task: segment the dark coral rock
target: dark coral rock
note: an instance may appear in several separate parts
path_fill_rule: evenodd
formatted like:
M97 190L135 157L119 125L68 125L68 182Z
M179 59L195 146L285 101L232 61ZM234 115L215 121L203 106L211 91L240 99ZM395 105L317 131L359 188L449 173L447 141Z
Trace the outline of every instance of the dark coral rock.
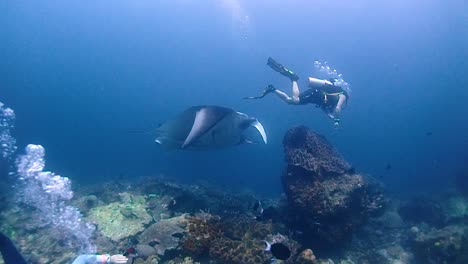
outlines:
M300 253L296 260L296 263L301 264L319 264L319 263L311 249L306 249Z
M441 229L434 229L427 232L421 232L417 234L412 242L412 247L417 263L468 263L468 235L466 227L460 226L448 226Z
M303 126L299 126L288 131L285 136L283 142L287 163L293 166L297 166L314 173L319 176L338 175L342 174L352 169L349 163L343 159L339 153L335 149L327 140L326 138Z
M354 230L361 225L371 216L376 216L382 213L386 202L384 198L381 185L369 177L354 173L351 167L329 143L325 138L304 127L299 127L288 130L284 140L284 147L286 154L287 167L282 177L283 188L286 194L291 212L291 217L290 221L294 228L305 231L308 237L314 237L314 242L311 246L321 245L319 247L330 248L335 247L339 244L345 244L350 241Z
M183 239L182 244L182 249L191 255L198 258L208 253L209 248L210 248L213 241L223 236L223 232L221 228L221 225L219 217L209 215L209 217L194 216L188 218L187 232L187 236Z
M271 234L276 231L284 231L282 230L274 230L274 227L271 221L263 222L259 222L254 219L241 216L236 217L232 217L223 219L222 223L224 232L226 237L237 240L248 239L259 239L263 240L266 236Z
M194 214L200 211L209 209L211 213L222 216L226 212L238 214L247 211L250 204L252 204L255 199L254 197L245 194L231 193L225 190L222 191L202 185L192 185L186 186L174 183L168 182L163 179L153 178L147 178L142 185L137 187L141 189L141 193L149 193L170 196L173 198L171 203L168 203L167 209L173 212L188 213Z
M265 242L258 240L249 240L241 241L233 240L226 238L221 238L214 241L209 251L210 256L218 262L216 263L235 264L263 264L267 262L270 257L264 252L265 246Z

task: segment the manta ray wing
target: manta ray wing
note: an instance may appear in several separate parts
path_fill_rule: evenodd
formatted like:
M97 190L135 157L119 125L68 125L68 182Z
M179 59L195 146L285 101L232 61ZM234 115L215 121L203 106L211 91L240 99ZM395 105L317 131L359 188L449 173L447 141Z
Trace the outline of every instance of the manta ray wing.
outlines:
M217 124L228 114L233 112L232 109L216 106L206 106L202 107L195 107L192 109L196 110L195 118L193 122L193 125L182 146L182 149L186 148L195 142L199 138L208 132Z

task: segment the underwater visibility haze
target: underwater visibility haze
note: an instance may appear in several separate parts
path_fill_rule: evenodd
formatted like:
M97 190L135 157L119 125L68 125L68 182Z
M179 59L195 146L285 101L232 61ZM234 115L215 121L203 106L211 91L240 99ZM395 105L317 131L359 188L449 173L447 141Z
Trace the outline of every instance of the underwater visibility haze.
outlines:
M102 252L114 255L134 247L148 263L331 263L411 263L467 263L468 184L468 107L468 4L465 0L303 1L191 0L155 1L6 1L0 4L0 231L10 238L29 263L71 263L78 254ZM269 86L291 94L291 81L296 79L301 92L307 90L310 76L344 90L325 94L325 101L345 93L347 99L339 115L311 104L297 105L282 102L273 88L259 100L242 99L260 94ZM451 252L448 237L455 237L457 252ZM265 250L265 242L282 254ZM376 230L385 234L380 237L370 235ZM52 244L47 251L39 245ZM279 63L272 67L270 56ZM117 219L111 224L102 219ZM339 127L333 124L339 116ZM131 249L125 258L132 258Z

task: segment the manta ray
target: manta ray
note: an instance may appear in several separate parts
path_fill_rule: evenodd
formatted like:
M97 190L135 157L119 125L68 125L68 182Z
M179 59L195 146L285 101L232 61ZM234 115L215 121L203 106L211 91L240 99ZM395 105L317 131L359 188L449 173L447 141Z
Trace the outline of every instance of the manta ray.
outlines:
M229 108L211 105L204 106L194 106L189 108L180 114L174 119L165 122L156 129L156 142L166 148L173 149L207 150L224 148L252 142L244 136L244 131L250 126L255 127L260 134L265 144L267 143L267 137L264 129L262 125L257 119Z

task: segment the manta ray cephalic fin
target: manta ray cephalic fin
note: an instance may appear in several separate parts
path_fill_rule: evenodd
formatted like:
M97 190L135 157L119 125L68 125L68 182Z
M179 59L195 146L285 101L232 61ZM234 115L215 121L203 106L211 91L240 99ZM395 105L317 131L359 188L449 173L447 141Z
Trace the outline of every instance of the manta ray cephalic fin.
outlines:
M267 143L267 136L265 131L261 123L257 120L256 120L252 122L251 125L256 128L261 135L263 140L266 145Z

